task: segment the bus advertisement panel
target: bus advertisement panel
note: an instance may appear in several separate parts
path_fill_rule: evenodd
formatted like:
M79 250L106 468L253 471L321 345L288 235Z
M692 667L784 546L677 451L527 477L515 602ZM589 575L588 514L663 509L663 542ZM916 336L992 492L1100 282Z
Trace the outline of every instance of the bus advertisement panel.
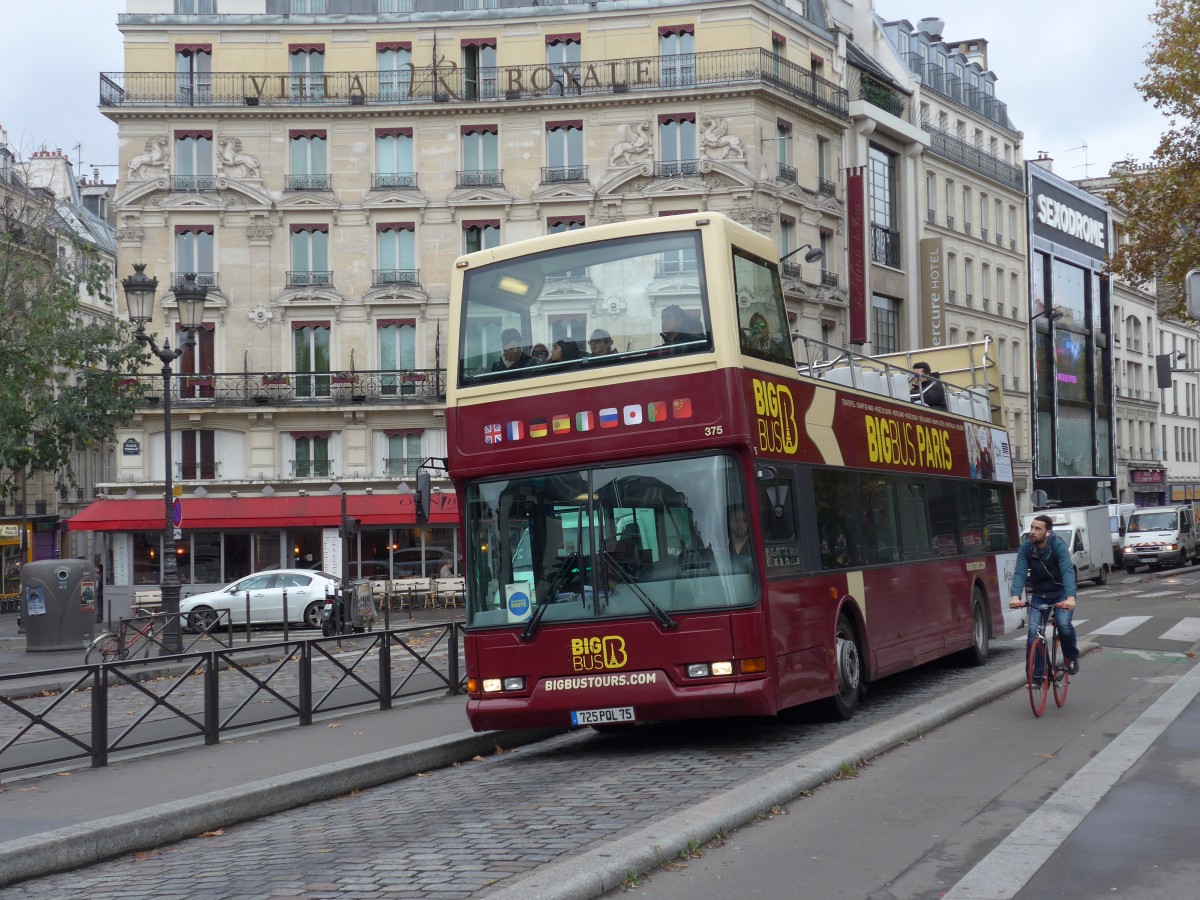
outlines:
M476 729L554 725L618 726L668 718L771 714L800 703L822 699L836 716L849 717L866 682L955 651L977 665L986 659L988 637L1002 627L996 557L1015 549L1017 530L1007 438L992 422L917 406L907 399L907 371L824 347L820 365L796 360L792 345L769 338L771 327L786 323L774 251L768 240L713 213L598 227L460 258L452 296L451 342L458 349L448 397L449 466L463 509L466 562L468 714ZM553 337L563 320L555 303L566 280L603 298L620 287L620 306L588 354ZM530 351L546 341L557 347L545 365Z

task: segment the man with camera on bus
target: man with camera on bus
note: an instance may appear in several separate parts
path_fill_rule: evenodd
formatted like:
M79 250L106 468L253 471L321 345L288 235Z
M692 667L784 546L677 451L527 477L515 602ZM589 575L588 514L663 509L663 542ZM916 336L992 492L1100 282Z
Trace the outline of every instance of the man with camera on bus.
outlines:
M912 367L914 374L910 380L910 398L913 402L937 409L948 410L944 388L940 381L933 377L930 365L925 362L915 362Z
M1027 652L1041 628L1046 615L1053 611L1064 656L1068 663L1068 671L1073 675L1079 672L1079 652L1076 635L1072 622L1073 611L1076 605L1076 578L1069 550L1064 542L1052 533L1053 521L1048 515L1038 515L1031 523L1028 536L1019 549L1011 586L1010 608L1020 608L1023 604L1023 596L1027 581L1032 593L1029 609ZM1036 679L1042 674L1034 672Z

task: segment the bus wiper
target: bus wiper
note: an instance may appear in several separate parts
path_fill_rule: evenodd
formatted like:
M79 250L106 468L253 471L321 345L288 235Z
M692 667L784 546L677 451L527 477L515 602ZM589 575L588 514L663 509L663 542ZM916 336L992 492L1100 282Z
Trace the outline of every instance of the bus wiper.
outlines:
M601 558L611 570L615 570L618 579L625 583L654 616L664 629L671 629L677 627L678 623L664 610L655 603L645 592L638 583L634 581L619 562L606 550L601 553Z
M565 557L554 580L550 584L547 590L547 597L557 597L558 592L573 569L577 571L579 556L578 551ZM527 642L532 639L545 612L548 607L550 600L540 602L521 634L520 638L522 642Z

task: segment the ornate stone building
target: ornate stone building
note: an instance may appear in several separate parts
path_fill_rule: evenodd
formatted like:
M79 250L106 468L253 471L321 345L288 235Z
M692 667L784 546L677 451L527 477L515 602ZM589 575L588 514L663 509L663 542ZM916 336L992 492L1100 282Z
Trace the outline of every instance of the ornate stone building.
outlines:
M181 581L208 585L276 564L337 566L330 538L339 522L331 484L349 494L350 515L364 522L350 549L352 576L397 572L397 559L458 555L449 493L438 526L416 527L408 494L418 464L445 453L442 401L448 292L453 261L462 252L605 221L714 209L777 239L784 254L810 245L825 251L820 263L785 262L784 282L794 333L842 345L847 341L843 165L849 102L843 82L845 46L816 2L566 3L400 3L387 0L130 0L119 24L125 39L125 71L100 76L100 109L119 126L122 168L115 202L122 276L139 262L160 282L161 313L149 327L176 344L173 284L189 271L210 287L204 329L177 366L173 444L185 510ZM157 583L164 445L154 376L146 376L146 411L125 434L109 496L72 525L108 533L117 584ZM582 338L603 325L611 299L580 295L572 311L542 322L543 339ZM663 265L662 288L687 273Z

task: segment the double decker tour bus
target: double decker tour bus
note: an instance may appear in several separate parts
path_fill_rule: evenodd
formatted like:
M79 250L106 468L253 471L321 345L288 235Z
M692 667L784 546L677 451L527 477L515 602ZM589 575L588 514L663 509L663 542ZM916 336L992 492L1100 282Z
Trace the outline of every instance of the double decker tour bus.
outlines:
M456 261L451 301L452 370L447 395L448 467L460 498L465 538L467 712L474 728L609 725L694 717L769 715L798 704L822 700L836 717L851 717L867 682L950 653L983 664L990 635L1002 629L1000 574L1018 535L1007 436L990 422L989 392L1000 390L996 367L972 344L963 352L976 355L945 388L950 410L938 411L910 400L910 369L791 338L780 284L778 255L770 240L713 212L590 227L469 254ZM934 368L954 368L943 350Z

